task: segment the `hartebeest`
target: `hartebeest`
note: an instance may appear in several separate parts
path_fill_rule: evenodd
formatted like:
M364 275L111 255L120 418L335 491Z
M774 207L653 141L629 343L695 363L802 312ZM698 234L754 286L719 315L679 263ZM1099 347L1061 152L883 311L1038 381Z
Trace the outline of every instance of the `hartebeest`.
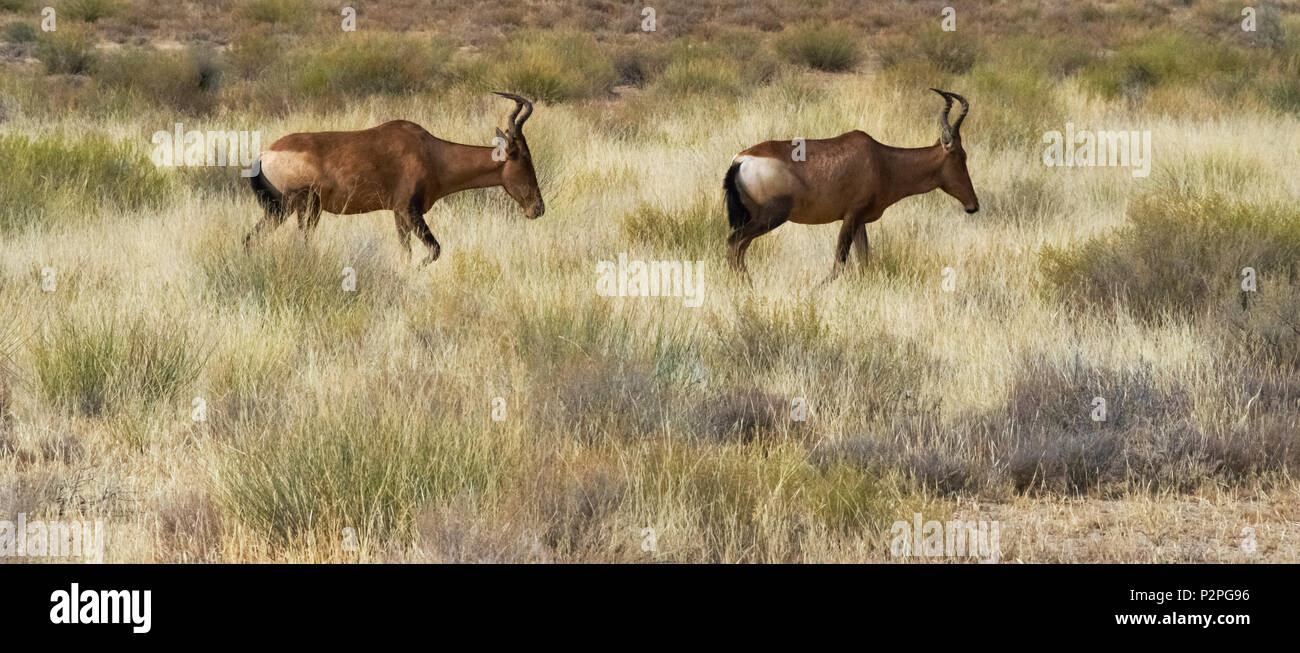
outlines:
M438 199L463 190L500 186L519 204L529 219L537 219L545 210L523 127L533 111L532 102L515 94L495 93L516 102L506 133L497 128L495 146L467 145L441 140L413 122L398 120L360 131L297 133L278 139L259 157L260 171L249 181L266 213L244 240L246 245L268 230L279 226L289 214L297 212L299 227L309 236L323 211L342 215L391 209L404 256L410 258L409 236L413 231L429 249L422 266L439 258L440 249L423 216Z
M868 242L865 225L879 219L886 208L902 199L939 188L962 203L967 213L977 212L979 204L968 173L959 129L969 109L969 103L960 95L932 89L943 97L946 103L939 115L940 139L933 147L900 148L883 145L862 131L852 131L830 139L804 141L801 153L793 141L768 141L742 151L734 159L724 179L728 217L732 232L728 240L731 266L747 274L743 256L752 241L787 221L818 226L842 220L832 271L826 282L836 279L846 263L851 244L855 246L862 265L868 261ZM961 112L950 125L948 118L954 99L961 104Z

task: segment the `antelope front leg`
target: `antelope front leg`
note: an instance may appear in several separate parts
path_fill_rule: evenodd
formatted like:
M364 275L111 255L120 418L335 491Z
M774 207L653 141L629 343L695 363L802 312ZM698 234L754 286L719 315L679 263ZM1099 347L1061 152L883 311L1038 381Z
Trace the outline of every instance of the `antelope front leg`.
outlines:
M439 258L440 254L440 246L432 234L424 218L424 208L421 202L419 192L408 201L406 213L410 228L425 245L429 252L425 259L421 263L421 267L426 266Z
M820 288L836 280L842 272L847 260L853 240L855 231L861 223L850 217L846 217L843 222L837 242L836 250L832 270L829 276L817 286Z
M428 254L425 259L421 262L421 266L426 266L439 258L440 254L440 246L432 234L426 222L421 214L414 213L410 215L411 223L416 234L428 249Z
M867 268L869 256L869 246L868 237L865 228L865 223L860 223L853 232L853 248L856 253L861 269L865 270Z

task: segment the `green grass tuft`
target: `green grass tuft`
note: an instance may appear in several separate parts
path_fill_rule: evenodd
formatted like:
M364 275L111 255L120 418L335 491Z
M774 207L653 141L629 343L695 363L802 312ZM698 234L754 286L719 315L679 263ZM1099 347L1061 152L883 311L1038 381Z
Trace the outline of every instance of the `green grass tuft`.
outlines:
M134 209L158 205L170 189L169 181L143 154L128 146L97 135L90 135L73 142L54 136L41 136L34 139L15 135L0 135L0 160L5 161L7 180L0 188L0 233L20 232L33 227L53 227L66 220L84 219L88 212L93 215L96 207Z
M787 30L776 42L777 51L790 62L829 72L840 72L852 69L861 60L861 52L858 43L861 37L849 29L833 25L804 24Z
M183 389L197 377L203 366L203 357L199 346L184 331L141 318L130 322L103 318L64 319L32 344L32 354L41 389L47 399L59 406L85 415L98 415L132 405L148 405L164 399L175 399Z

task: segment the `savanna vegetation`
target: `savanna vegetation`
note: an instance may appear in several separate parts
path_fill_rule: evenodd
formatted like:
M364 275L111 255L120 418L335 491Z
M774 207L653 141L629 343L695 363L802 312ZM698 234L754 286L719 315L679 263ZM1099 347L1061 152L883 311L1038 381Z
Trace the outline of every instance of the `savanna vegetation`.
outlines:
M682 0L653 2L657 29L643 32L642 2L357 1L357 31L343 32L337 4L306 0L218 0L175 4L127 0L0 0L0 518L103 519L107 561L698 561L743 562L889 561L890 523L913 516L1000 520L1003 561L1294 561L1300 558L1300 210L1300 20L1294 0L1259 7L1256 31L1242 31L1240 6L1201 0L982 3ZM501 190L470 191L441 201L427 217L444 250L428 269L403 262L388 214L325 218L309 243L290 224L248 253L241 241L261 212L235 167L155 167L151 136L161 129L258 130L262 146L289 132L362 128L403 117L447 139L486 145L511 107L493 89L538 99L527 133L548 213L530 222ZM825 138L858 128L893 146L935 144L939 101L930 86L963 93L973 105L961 132L982 211L970 217L941 192L903 201L870 226L871 263L814 292L829 267L837 227L782 226L750 249L751 287L726 270L722 176L735 152L766 139ZM1043 135L1070 122L1082 128L1151 131L1153 171L1144 179L1123 168L1045 167ZM597 295L597 262L629 258L702 261L703 302ZM940 30L942 7L956 7L956 32ZM57 8L57 30L41 30L43 6ZM812 408L805 422L791 419L796 398ZM1256 550L1239 546L1244 527L1257 534ZM1255 290L1242 296L1243 268L1252 268Z

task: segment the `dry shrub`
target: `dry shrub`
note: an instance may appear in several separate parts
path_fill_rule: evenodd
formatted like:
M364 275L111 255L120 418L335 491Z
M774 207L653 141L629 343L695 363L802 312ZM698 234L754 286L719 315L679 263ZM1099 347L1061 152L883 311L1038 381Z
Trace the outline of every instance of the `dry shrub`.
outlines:
M517 514L499 515L486 512L487 508L481 500L472 496L462 496L429 507L417 517L416 556L408 561L442 563L479 563L500 564L550 562L554 561L553 552L542 544L541 538L529 527L527 518ZM399 551L397 561L407 561L406 555Z
M181 491L160 500L156 509L157 549L160 560L166 562L189 563L216 562L220 560L220 548L222 533L221 515L216 504L207 493L200 490L191 489Z
M597 441L608 437L635 438L651 436L659 429L665 417L669 395L666 387L655 378L651 369L637 362L612 357L578 358L563 364L547 375L554 399L546 401L542 410L543 423L552 424L586 441Z
M896 468L919 486L943 493L998 497L1006 491L1033 494L1111 494L1135 489L1193 491L1209 480L1281 479L1300 462L1300 447L1296 428L1300 420L1300 386L1283 373L1248 374L1249 360L1227 363L1221 381L1241 398L1222 399L1210 421L1198 414L1198 401L1229 394L1212 380L1190 378L1160 379L1151 367L1113 368L1073 362L1054 362L1040 356L1026 358L1006 404L981 414L945 420L927 410L898 416L884 433L856 436L816 448L814 457L823 463L840 460L880 473ZM1105 400L1105 419L1094 419L1096 403L1098 397ZM1224 421L1221 416L1246 411L1237 422Z
M795 424L791 420L791 399L752 388L747 390L717 393L698 402L693 408L690 418L693 433L712 441L737 441L746 443L758 440L770 440L776 438L782 425Z

